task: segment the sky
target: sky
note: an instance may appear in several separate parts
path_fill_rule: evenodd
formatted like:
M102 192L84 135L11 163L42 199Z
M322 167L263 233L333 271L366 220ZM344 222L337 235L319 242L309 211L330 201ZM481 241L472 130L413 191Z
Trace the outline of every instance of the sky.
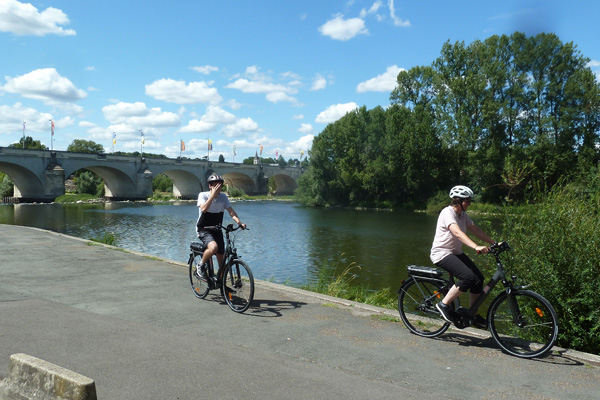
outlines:
M329 124L358 107L387 107L399 71L430 64L439 56L444 42L470 42L517 31L532 35L542 32L556 33L563 43L574 42L600 81L600 3L596 1L517 0L495 1L468 0L345 0L176 0L168 1L148 0L50 0L36 1L0 0L0 146L7 146L28 135L55 150L65 150L76 139L91 140L104 146L105 151L142 152L216 160L221 153L226 161L239 162L262 151L262 157L297 159L307 156L314 138Z

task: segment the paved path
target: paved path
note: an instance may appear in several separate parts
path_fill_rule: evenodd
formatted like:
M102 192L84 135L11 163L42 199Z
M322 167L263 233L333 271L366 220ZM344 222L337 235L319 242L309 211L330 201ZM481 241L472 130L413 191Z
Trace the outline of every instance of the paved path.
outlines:
M98 399L345 399L505 398L548 399L597 399L600 379L600 357L564 351L540 360L523 360L503 354L483 331L452 331L437 339L426 339L410 334L401 323L382 319L386 314L395 317L396 313L258 281L254 305L244 314L235 314L215 295L199 301L191 293L183 264L127 252L54 233L20 226L0 225L0 376L6 376L10 354L26 353L95 379Z

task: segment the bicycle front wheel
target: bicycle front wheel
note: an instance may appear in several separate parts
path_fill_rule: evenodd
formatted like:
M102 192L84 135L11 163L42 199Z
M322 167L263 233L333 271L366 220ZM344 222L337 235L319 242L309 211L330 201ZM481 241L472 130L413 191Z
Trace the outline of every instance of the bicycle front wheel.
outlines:
M205 281L197 278L195 274L196 269L197 265L201 263L202 255L198 254L190 258L189 265L189 277L192 290L194 294L197 298L204 299L207 295L209 291L208 283Z
M516 289L512 291L510 296L505 292L500 294L491 304L488 314L488 318L490 325L490 331L494 339L503 350L512 355L523 358L531 358L541 356L550 351L557 338L559 328L557 315L551 304L542 296L532 291Z
M435 304L440 301L444 296L443 290L444 286L442 283L422 280L415 280L415 278L410 278L403 283L398 293L398 307L401 318L408 329L415 334L425 337L436 337L442 334L449 328L450 324L446 322L435 307Z
M230 308L235 312L241 313L245 311L250 307L254 294L254 280L253 275L248 265L242 260L236 259L229 264L223 274L222 289L225 299Z

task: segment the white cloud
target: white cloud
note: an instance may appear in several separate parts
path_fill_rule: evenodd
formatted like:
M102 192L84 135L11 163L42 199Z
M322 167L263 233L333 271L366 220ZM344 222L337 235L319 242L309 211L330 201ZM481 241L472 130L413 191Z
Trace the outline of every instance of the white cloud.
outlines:
M342 117L347 113L352 111L358 108L358 104L351 102L349 103L332 105L328 107L324 112L319 113L315 120L318 123L322 123L326 124L331 123L336 121Z
M331 37L332 39L345 41L351 39L360 34L368 34L368 30L366 29L364 20L357 18L344 19L343 15L339 14L332 19L328 21L318 29L322 35Z
M2 0L0 3L0 31L13 33L17 35L24 35L43 36L49 34L54 34L62 36L71 36L76 35L75 30L69 29L66 30L58 25L66 25L70 23L69 19L64 12L56 8L50 7L40 13L31 3L24 3L14 0Z
M177 127L180 123L180 119L177 114L170 112L164 112L159 108L147 108L145 103L140 102L132 103L127 103L121 102L114 105L109 105L102 108L106 120L113 124L124 124L139 129L149 127Z
M314 80L310 90L313 91L321 90L325 88L327 84L327 80L322 76L318 73L316 77Z
M238 73L235 81L227 85L226 88L235 89L239 90L245 93L260 94L264 93L267 100L274 103L283 102L289 102L294 104L298 104L297 100L292 95L298 92L295 86L301 85L297 75L291 72L287 72L281 75L285 78L292 79L292 81L286 84L274 83L272 78L268 75L262 74L257 66L248 66L242 78Z
M73 102L85 98L88 93L76 87L70 80L59 75L57 71L53 68L47 68L45 69L39 69L15 78L5 77L7 83L3 86L0 89L10 93L18 94L24 97L43 101L48 104L57 103Z
M308 155L308 151L312 148L312 144L315 136L311 134L307 134L299 139L288 144L286 146L282 152L279 152L287 159L300 159L302 152L303 152L302 159Z
M222 131L223 134L228 137L239 137L249 132L255 132L259 131L259 126L255 121L250 118L240 118L235 123L225 126Z
M295 115L291 118L294 119L304 119L304 115L302 114L298 114L300 115Z
M201 103L219 103L222 99L216 88L209 87L205 82L191 82L187 84L183 81L176 81L172 79L161 79L145 86L146 94L157 99L178 104Z
M314 128L313 128L312 124L306 123L302 123L300 128L297 130L303 133L310 133L314 132Z
M388 67L385 72L375 77L364 82L359 83L356 89L358 93L371 92L390 92L396 87L396 83L397 77L399 72L403 71L404 69L394 65Z
M245 78L241 78L226 86L228 88L236 89L240 90L245 93L261 93L282 92L284 93L289 92L293 92L293 89L281 84L276 84L268 82L260 81L251 81Z
M23 128L23 122L26 121L26 129L25 134L30 135L28 132L50 131L49 119L53 118L51 114L41 112L33 108L26 107L17 101L13 106L5 105L0 105L0 134L12 134L16 132L22 132Z
M373 3L373 5L368 9L370 10L363 9L361 10L360 15L361 18L364 18L369 15L376 14L379 9L382 5L382 0L378 0Z
M193 67L191 67L191 69L202 74L207 75L211 73L211 72L215 72L219 70L219 68L214 66L206 65L205 66Z
M410 27L411 25L410 21L408 19L404 20L396 16L395 12L394 0L389 0L388 4L390 11L390 16L395 26L404 27Z

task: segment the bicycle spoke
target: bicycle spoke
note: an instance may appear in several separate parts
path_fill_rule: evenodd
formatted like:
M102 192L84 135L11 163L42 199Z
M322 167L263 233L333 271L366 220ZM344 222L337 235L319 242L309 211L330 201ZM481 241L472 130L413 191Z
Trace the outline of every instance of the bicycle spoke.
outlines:
M435 337L440 335L448 329L449 325L441 316L435 308L435 303L441 300L441 284L434 283L426 281L416 281L412 278L404 283L399 292L398 301L398 306L400 315L407 328L412 332L418 335L426 337Z

